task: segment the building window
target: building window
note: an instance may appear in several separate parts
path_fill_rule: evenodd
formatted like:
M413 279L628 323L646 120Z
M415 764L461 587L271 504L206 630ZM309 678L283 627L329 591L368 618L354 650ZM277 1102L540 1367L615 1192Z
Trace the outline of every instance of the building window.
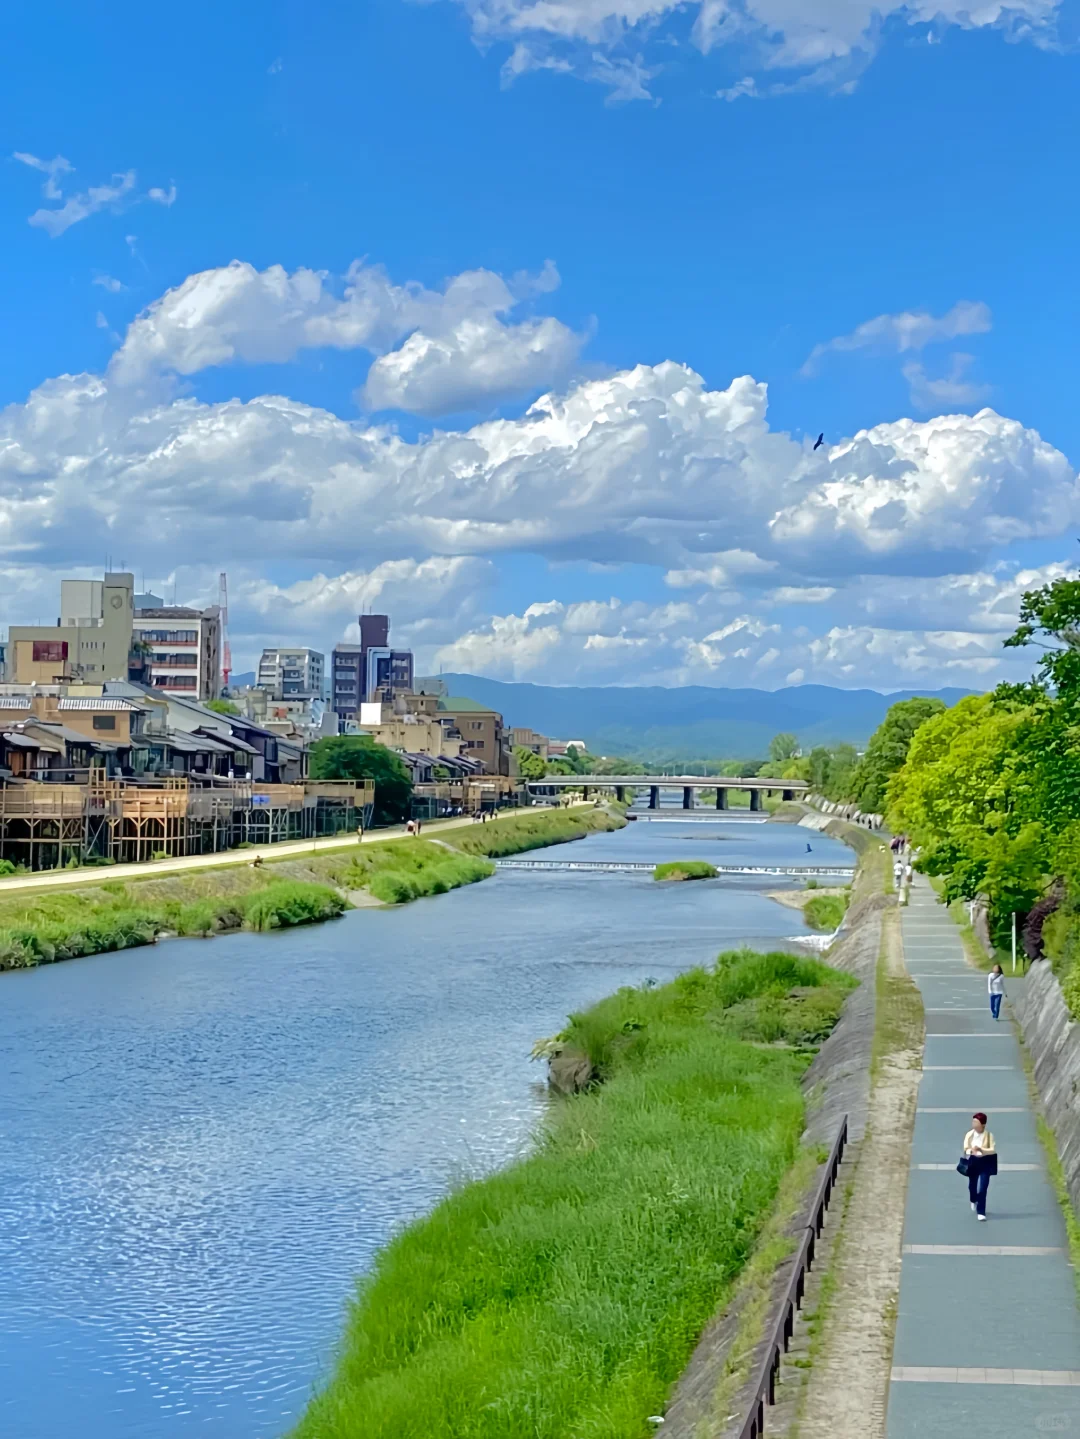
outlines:
M92 718L92 726L94 730L111 731L116 730L116 717L112 714L95 714Z
M68 654L68 641L32 641L32 658L34 663L53 663L66 661Z

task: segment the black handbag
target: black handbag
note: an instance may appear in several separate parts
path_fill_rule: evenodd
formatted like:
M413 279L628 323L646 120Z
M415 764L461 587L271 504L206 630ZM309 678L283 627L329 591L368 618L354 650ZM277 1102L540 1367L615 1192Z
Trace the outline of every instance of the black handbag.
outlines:
M998 1156L996 1152L992 1152L983 1156L984 1171L990 1176L996 1176L998 1172Z
M970 1169L970 1161L968 1155L962 1155L956 1166L957 1171L964 1176L968 1176Z

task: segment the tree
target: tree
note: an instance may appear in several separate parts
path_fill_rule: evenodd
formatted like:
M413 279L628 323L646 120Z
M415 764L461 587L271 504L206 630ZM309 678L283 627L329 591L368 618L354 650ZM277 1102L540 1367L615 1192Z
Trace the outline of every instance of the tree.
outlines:
M1020 611L1020 624L1012 636L1005 640L1005 647L1023 647L1034 643L1045 651L1038 672L1044 684L1053 688L1062 699L1071 704L1080 703L1080 578L1059 578L1040 588L1023 594Z
M514 754L520 776L527 781L533 781L543 779L547 771L547 767L542 757L526 747L519 746L514 749Z
M773 763L781 763L798 757L800 752L799 740L795 734L787 732L782 732L775 735L769 743L769 760Z
M242 713L240 709L236 704L229 700L224 698L212 699L205 702L205 708L222 715L238 716Z
M366 736L331 736L320 740L310 749L309 774L313 780L372 780L375 787L374 824L386 824L400 822L409 816L412 791L412 780L404 763L396 753Z
M913 736L923 723L946 708L940 699L916 697L893 704L870 740L852 778L852 798L864 812L877 814L883 811L889 780L905 763Z

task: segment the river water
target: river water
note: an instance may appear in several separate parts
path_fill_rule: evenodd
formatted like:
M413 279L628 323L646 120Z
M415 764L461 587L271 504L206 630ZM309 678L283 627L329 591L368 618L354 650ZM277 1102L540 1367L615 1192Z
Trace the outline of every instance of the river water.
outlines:
M395 1227L430 1208L450 1185L504 1163L523 1150L545 1099L540 1068L528 1060L533 1040L558 1031L568 1013L623 985L664 978L740 942L766 948L806 932L798 915L759 894L762 879L657 886L648 874L505 871L487 882L395 910L365 909L312 929L183 941L0 976L0 1434L16 1439L190 1439L274 1439L286 1432L330 1362L353 1281ZM673 816L542 853L547 857L656 861L694 857L729 864L852 863L844 845L797 827L741 819L681 822Z

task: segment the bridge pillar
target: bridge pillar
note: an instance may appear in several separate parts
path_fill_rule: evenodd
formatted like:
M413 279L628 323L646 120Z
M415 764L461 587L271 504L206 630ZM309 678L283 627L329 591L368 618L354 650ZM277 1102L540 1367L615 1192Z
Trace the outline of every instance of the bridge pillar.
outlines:
M729 806L727 788L718 786L716 792L716 810L727 810Z
M690 810L694 808L694 792L692 787L688 786L683 786L683 798L682 805L685 810Z
M762 809L762 794L760 790L755 788L749 791L750 801L750 811L759 813Z
M616 787L616 801L621 804L626 802L626 787L620 785Z
M586 785L582 787L583 796L583 800L587 801L589 798L589 787Z
M785 789L782 793L782 797L784 801L792 801L794 798L794 791L790 789Z
M649 810L655 810L659 808L659 799L660 791L659 786L651 786L649 792Z

